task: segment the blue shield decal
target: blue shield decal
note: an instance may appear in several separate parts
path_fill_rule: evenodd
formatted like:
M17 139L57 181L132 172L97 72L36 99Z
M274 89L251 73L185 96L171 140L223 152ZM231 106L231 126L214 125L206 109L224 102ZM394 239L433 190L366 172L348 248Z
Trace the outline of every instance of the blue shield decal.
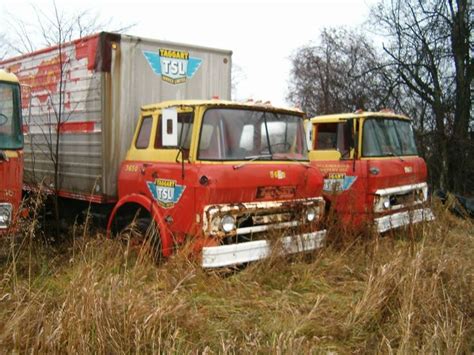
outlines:
M177 184L175 180L161 179L157 179L154 181L148 181L147 185L153 197L158 203L161 206L165 208L170 208L174 206L180 199L185 189L185 186Z
M349 190L354 183L357 179L357 176L347 176L344 174L340 174L335 173L327 175L329 176L324 179L323 191L329 193L340 193Z
M143 51L143 53L153 72L157 75L161 76L162 80L174 85L184 83L188 78L192 78L198 70L202 63L202 59L189 56L189 52L169 49L159 49L159 52Z

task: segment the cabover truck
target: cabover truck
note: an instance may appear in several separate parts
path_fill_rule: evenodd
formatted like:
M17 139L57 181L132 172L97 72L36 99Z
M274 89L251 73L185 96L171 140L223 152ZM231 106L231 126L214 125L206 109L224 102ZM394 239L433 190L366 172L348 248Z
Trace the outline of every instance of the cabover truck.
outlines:
M432 211L427 205L428 193L426 163L418 155L411 122L408 117L396 114L388 110L377 112L357 111L353 113L327 115L314 117L310 121L310 139L311 149L309 156L313 165L320 169L324 177L323 194L328 203L327 207L332 207L344 225L354 229L368 224L374 225L378 232L385 232L391 229L422 221L431 221L434 217Z
M170 255L175 247L191 238L196 251L202 254L203 267L220 267L263 258L269 253L271 243L262 234L276 230L284 236L275 242L286 252L315 249L323 242L325 231L317 226L324 202L321 196L322 178L317 170L309 165L303 128L303 115L300 111L274 108L270 106L230 103L231 83L231 51L222 50L109 33L100 33L68 43L0 62L0 66L15 72L24 86L23 107L25 142L25 187L40 183L63 198L65 209L70 209L74 201L93 202L92 209L96 214L106 214L109 229L120 231L135 218L140 226L155 223L160 254L165 257ZM54 159L58 162L58 179L55 179ZM211 101L185 101L198 98ZM60 153L55 157L56 143ZM155 105L144 105L154 102L163 102Z
M324 201L321 196L322 178L318 170L309 165L304 129L304 117L301 111L268 106L217 100L205 101L184 101L167 101L142 107L140 118L134 138L119 171L118 184L118 201L109 219L108 231L115 226L120 230L137 216L137 210L147 211L148 223L154 221L159 237L158 243L163 256L169 256L175 246L192 238L195 249L202 252L202 266L207 268L228 266L261 259L269 255L273 246L267 235L277 232L276 244L282 254L312 250L322 245L326 232L319 229L319 221L324 209Z
M23 144L20 90L19 82L15 75L0 69L0 235L5 234L14 223L15 218L18 214L22 193L23 163Z

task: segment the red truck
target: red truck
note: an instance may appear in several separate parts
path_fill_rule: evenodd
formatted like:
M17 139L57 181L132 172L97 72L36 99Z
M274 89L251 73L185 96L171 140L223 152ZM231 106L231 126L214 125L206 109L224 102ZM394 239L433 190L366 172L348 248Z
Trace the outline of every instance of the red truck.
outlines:
M256 105L217 100L203 101L184 101L167 102L143 107L131 147L121 166L118 179L118 201L110 217L108 229L115 225L119 231L132 221L140 209L143 213L138 218L147 220L145 227L154 220L158 233L158 242L163 256L170 256L174 247L191 238L198 251L202 251L202 267L222 267L261 259L269 255L272 243L266 239L268 231L277 231L284 236L275 241L285 254L312 250L322 245L326 232L319 229L319 221L324 209L324 202L321 196L322 179L318 171L308 164L303 112L264 105Z
M219 267L260 259L268 255L271 242L265 239L268 231L277 229L283 236L277 242L288 253L314 249L322 244L326 231L319 228L318 219L324 211L324 201L321 196L322 178L318 171L309 165L301 111L262 105L243 104L229 101L231 89L231 51L109 33L100 33L68 43L0 62L0 67L10 68L29 89L23 102L24 116L28 117L25 133L25 185L41 182L64 198L66 209L78 200L93 202L96 211L110 209L109 229L123 229L139 213L140 224L156 222L160 254L166 257L185 240L192 240L196 250L202 253L202 266ZM59 145L59 178L56 179L50 152L55 150L57 141ZM56 121L59 101L63 115L60 123ZM188 101L195 98L206 99L202 101Z
M23 165L23 144L22 123L21 102L19 82L15 75L4 71L0 69L0 234L6 233L13 224L15 218L18 214L22 193Z
M385 110L380 112L360 112L319 116L311 118L310 139L311 150L310 161L324 174L324 183L323 194L328 203L336 212L345 225L353 229L368 223L373 224L379 232L385 232L391 229L422 221L431 221L434 217L432 211L427 205L428 193L426 163L418 155L411 122L408 117Z

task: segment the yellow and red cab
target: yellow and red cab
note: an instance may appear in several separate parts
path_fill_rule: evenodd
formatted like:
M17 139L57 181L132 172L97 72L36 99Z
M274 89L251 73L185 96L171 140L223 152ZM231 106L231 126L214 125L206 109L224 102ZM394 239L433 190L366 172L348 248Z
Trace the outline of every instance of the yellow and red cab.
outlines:
M304 114L298 110L263 105L216 100L200 101L167 101L143 107L132 144L120 168L118 180L118 201L109 217L108 231L115 227L119 230L135 216L138 210L145 211L145 216L141 215L147 226L153 220L159 235L160 252L164 256L169 256L175 247L187 240L192 240L196 250L202 253L202 266L207 268L227 266L262 259L270 253L270 242L267 238L269 231L278 231L283 254L315 249L323 243L326 231L319 229L319 220L324 210L324 201L321 195L322 177L318 170L309 165L304 129Z
M428 197L427 170L424 160L418 156L411 121L408 117L385 110L378 112L358 112L318 116L311 119L310 138L311 149L309 156L313 165L320 169L324 177L323 196L335 211L346 226L359 227L366 223L374 224L379 232L383 232L412 223L434 219L432 212L426 205Z
M17 77L13 74L0 70L0 234L6 233L12 225L18 213L22 195L23 165L23 140L21 106L20 87Z

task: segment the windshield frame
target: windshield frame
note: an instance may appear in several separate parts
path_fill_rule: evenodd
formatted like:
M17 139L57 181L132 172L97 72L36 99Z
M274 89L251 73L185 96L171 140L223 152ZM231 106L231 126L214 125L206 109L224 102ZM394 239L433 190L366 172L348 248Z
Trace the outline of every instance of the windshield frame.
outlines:
M265 110L265 108L259 107L223 106L207 106L203 111L199 123L199 130L198 141L196 147L196 161L223 162L261 162L297 162L302 163L309 162L308 149L306 139L304 123L304 113L293 112L282 110ZM263 153L258 157L254 154L244 157L231 158L229 157L220 159L214 158L202 158L200 155L200 149L206 113L210 110L225 110L248 111L260 114L264 127L266 143L270 142L271 138L269 137L267 120L269 119L269 115L276 117L280 115L290 116L294 117L295 121L301 125L301 141L303 158L299 159L284 156L285 153L280 153L272 154L271 149L269 149L270 153Z
M411 156L418 156L418 147L416 146L416 142L412 124L411 120L407 119L393 117L377 116L368 117L364 118L363 123L361 139L360 145L360 149L361 157L366 158L387 158ZM413 141L415 150L414 154L408 154L401 152L399 155L397 151L392 151L388 154L376 155L369 155L365 154L365 144L364 144L366 136L366 123L370 121L381 121L379 120L390 121L397 121L405 123L409 125L413 134ZM396 131L396 135L399 140L400 138L399 133L400 132Z
M22 112L21 99L20 86L17 82L5 81L0 80L0 85L5 85L11 87L13 103L12 104L12 111L13 113L11 118L14 132L7 136L12 142L16 141L17 144L12 144L9 146L3 146L0 140L0 150L22 150L24 146L23 127ZM15 114L16 108L18 108L16 115Z

